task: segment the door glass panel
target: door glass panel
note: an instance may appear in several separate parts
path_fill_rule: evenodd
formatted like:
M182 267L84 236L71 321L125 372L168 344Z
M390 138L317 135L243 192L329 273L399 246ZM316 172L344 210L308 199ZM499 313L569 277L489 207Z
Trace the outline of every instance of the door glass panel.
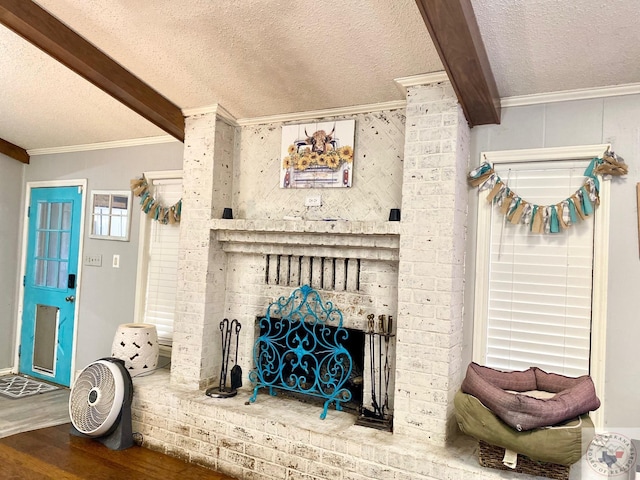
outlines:
M54 259L59 257L58 252L58 245L59 233L53 231L49 233L48 252L47 257L50 258L54 258Z
M51 287L57 287L58 283L58 261L47 261L47 265L46 286Z
M58 288L63 289L67 287L68 279L68 263L66 262L59 262L59 271Z
M38 214L37 229L43 229L48 227L48 204L43 202L38 202Z
M61 205L63 205L62 220L62 229L65 230L70 230L71 226L71 222L72 204L71 202L66 202Z
M43 231L39 231L36 235L36 255L37 257L41 257L45 256L45 250L47 239L47 233Z
M45 264L44 260L37 259L35 262L35 282L34 282L36 286L45 286L46 271Z
M68 232L61 233L60 255L60 259L64 260L68 260L69 258L70 238L71 240L70 233Z
M51 203L51 210L49 227L52 229L59 229L61 225L62 215L62 203Z
M52 374L54 373L56 337L59 308L52 306L38 304L36 307L36 312L34 342L33 369Z

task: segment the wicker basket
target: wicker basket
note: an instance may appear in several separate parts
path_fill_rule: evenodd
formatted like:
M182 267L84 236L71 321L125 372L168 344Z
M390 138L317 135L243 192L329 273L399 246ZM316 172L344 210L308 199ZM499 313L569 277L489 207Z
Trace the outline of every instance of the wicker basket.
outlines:
M482 466L496 469L509 471L560 480L568 480L569 476L570 466L566 466L553 463L542 462L533 460L518 453L517 466L514 470L501 463L504 457L505 449L501 447L492 445L480 440L479 443L479 462Z

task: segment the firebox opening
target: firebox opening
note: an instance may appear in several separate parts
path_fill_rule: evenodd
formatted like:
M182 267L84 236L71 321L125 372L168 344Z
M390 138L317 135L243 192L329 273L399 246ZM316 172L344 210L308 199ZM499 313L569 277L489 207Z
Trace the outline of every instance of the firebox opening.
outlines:
M351 372L344 386L351 392L351 398L349 402L341 402L342 409L349 412L360 413L363 401L364 373L364 345L365 333L359 330L341 327L349 333L346 338L341 340L341 344L349 353L352 361ZM279 355L285 357L285 363L282 368L282 378L286 383L300 377L309 376L309 371L304 371L304 362L300 362L295 353L288 351L284 346L277 346ZM321 398L297 392L285 390L277 390L278 395L298 400L305 403L316 404L320 406L324 403ZM267 321L266 317L257 317L256 325L260 335L266 335L268 331ZM333 336L338 328L324 324L321 328L330 330ZM281 319L272 317L269 321L273 329ZM314 378L307 378L308 382L313 382Z

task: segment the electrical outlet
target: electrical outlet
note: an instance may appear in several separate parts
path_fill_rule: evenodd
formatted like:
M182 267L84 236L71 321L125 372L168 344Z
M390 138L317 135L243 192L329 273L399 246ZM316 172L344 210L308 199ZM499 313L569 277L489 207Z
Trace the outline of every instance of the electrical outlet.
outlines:
M310 207L320 207L322 204L321 195L312 195L314 196L310 196L306 197L305 202L305 206Z
M112 267L115 268L119 268L120 266L120 256L116 254L113 255Z
M85 266L94 266L101 267L102 265L102 255L100 254L87 254L89 255L84 255L84 257L83 262Z

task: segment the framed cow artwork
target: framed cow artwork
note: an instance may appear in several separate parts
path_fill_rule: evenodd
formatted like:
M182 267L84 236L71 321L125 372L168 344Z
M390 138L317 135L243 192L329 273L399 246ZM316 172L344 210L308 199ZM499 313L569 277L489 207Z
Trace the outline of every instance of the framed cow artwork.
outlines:
M282 126L282 141L280 187L285 188L340 188L351 187L353 178L355 120L341 120Z

